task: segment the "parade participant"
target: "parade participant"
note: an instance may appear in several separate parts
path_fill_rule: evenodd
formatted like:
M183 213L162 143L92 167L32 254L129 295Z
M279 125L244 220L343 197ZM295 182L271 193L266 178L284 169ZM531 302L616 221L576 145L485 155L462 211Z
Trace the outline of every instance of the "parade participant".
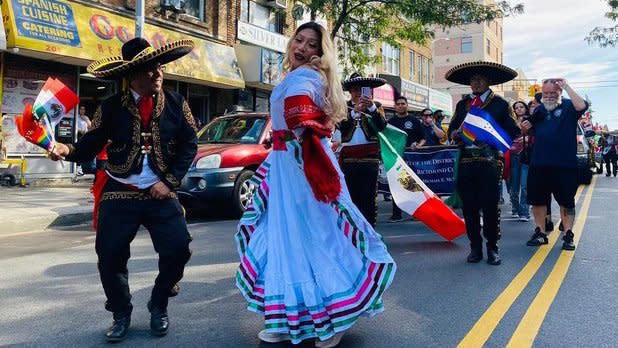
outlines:
M482 210L483 224L483 234L486 240L487 254L487 262L492 265L500 265L501 261L498 251L498 241L500 237L500 210L498 206L500 195L499 191L503 166L501 159L502 154L487 144L475 144L463 146L462 139L461 126L469 110L474 107L484 109L512 138L519 133L519 129L515 123L508 103L489 88L490 85L501 84L511 80L517 76L517 72L503 65L497 63L478 61L458 65L449 70L445 75L446 80L460 84L470 85L472 92L457 103L455 113L448 130L449 137L453 142L462 144L462 149L457 178L457 191L461 198L463 204L462 208L466 225L466 231L471 244L471 251L467 258L467 262L476 263L483 259L482 242L480 220L480 214Z
M273 91L270 99L273 135L273 150L258 169L252 180L256 183L256 191L251 204L239 222L236 238L241 262L236 275L237 286L248 302L248 309L265 316L265 329L258 334L260 340L273 343L289 340L294 344L316 337L315 347L336 347L345 331L352 327L360 315L373 315L383 311L382 294L392 281L396 266L380 237L353 203L347 190L343 174L331 149L329 137L335 124L346 117L346 104L338 77L334 46L325 29L315 22L308 22L298 27L288 44L284 65L289 71L284 79Z
M79 107L79 111L77 119L77 126L78 140L87 132L91 125L91 122L89 118L86 114L86 107L82 105ZM94 169L95 163L94 164L94 158L77 165L77 173L76 171L77 176L81 176L85 174L84 167L86 168L86 173L94 173Z
M530 209L527 203L527 181L529 158L529 154L528 150L530 146L530 141L528 136L523 133L514 139L510 151L510 170L511 170L509 183L510 187L509 191L511 203L512 217L517 218L521 221L527 222L530 218ZM516 101L512 107L516 117L516 121L519 126L525 120L529 118L528 107L524 101Z
M395 101L395 117L390 118L388 121L389 124L407 133L406 148L410 148L413 149L424 144L425 142L425 134L420 120L416 117L408 113L408 104L407 99L403 96L398 96ZM392 215L388 221L389 223L398 222L403 220L402 214L402 210L398 207L394 201L392 201ZM425 109L424 112L427 110L431 114L431 109Z
M424 145L429 146L435 146L440 145L440 139L446 134L441 128L435 121L433 112L429 109L425 109L421 111L421 119L423 127L424 133Z
M194 46L191 40L173 41L155 50L145 39L135 38L122 45L122 56L101 59L88 66L88 72L99 78L125 77L128 88L104 101L94 115L92 127L75 146L57 144L51 159L65 158L70 161L83 161L94 157L108 142L108 160L95 185L95 211L98 215L95 247L98 257L98 269L107 300L104 308L113 313L113 324L105 335L108 341L115 342L125 339L131 320L132 307L128 283L127 262L130 256L130 244L142 224L149 231L155 250L159 255L159 272L147 306L151 314L150 327L153 335L162 336L168 332L169 320L167 312L168 298L174 294L175 284L182 278L185 265L191 254L189 247L190 239L183 213L175 192L196 154L197 140L194 120L187 103L180 94L162 90L164 65L191 52Z
M377 78L368 78L362 77L357 73L353 73L349 79L343 82L343 89L350 93L351 99L348 103L348 116L337 125L341 132L341 137L343 145L340 156L341 166L346 179L347 186L353 201L370 223L375 226L377 218L377 192L380 156L380 151L376 132L367 119L368 114L378 131L383 130L386 126L384 111L379 102L374 102L371 94L362 94L363 88L375 88L384 84L385 80Z
M575 194L578 186L577 173L577 143L575 142L578 120L588 108L588 103L584 100L567 84L566 80L560 78L544 80L542 86L542 104L536 108L534 113L530 119L522 122L522 129L528 131L532 128L535 136L528 177L528 200L531 205L536 226L535 230L527 245L536 246L547 244L548 240L545 228L545 220L548 197L553 194L560 207L560 214L563 227L565 231L562 248L566 250L575 250L574 237L572 230L575 214ZM560 97L563 90L567 92L570 99Z
M602 158L605 163L606 171L606 176L609 177L613 174L614 177L616 177L618 173L618 166L617 168L618 156L617 154L618 150L618 142L615 136L604 132L599 140L599 143L602 149Z

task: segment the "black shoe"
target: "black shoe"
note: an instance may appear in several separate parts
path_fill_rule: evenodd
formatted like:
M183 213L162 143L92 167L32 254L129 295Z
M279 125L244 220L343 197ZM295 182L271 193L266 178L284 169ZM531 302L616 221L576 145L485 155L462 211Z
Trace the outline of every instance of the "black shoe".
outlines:
M568 230L563 237L563 242L562 249L565 250L575 250L576 247L574 243L574 235L572 231Z
M498 253L498 247L496 246L489 246L488 244L487 249L487 263L491 265L500 265L501 263L501 259Z
M107 342L119 342L125 339L127 335L130 324L131 319L130 318L130 314L119 317L118 319L114 319L112 326L108 330L105 335Z
M538 246L548 244L548 239L546 234L541 232L539 227L536 227L534 233L526 244L529 246Z
M546 220L545 223L545 229L546 233L548 233L554 230L554 225L552 221L550 220Z
M467 262L470 263L476 263L480 262L483 258L483 256L482 247L471 247L471 251L467 257Z
M606 177L610 177L611 175L612 174L608 173L607 172Z
M173 297L178 295L180 291L180 288L178 284L175 284L170 291L169 297Z
M389 218L388 223L392 223L399 222L403 221L403 217L401 216L396 216L394 215Z
M559 231L564 232L564 226L562 222L561 222L559 226Z
M151 300L148 303L148 308L151 314L150 324L151 332L154 336L164 336L168 333L169 325L169 319L166 308L161 308L153 306Z

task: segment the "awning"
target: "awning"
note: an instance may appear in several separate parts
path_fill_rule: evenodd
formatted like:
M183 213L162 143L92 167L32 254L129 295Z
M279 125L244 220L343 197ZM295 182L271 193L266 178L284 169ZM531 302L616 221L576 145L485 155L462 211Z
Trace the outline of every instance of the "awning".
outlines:
M108 56L119 55L122 44L134 36L135 19L116 14L112 12L68 1L46 0L7 0L2 2L2 10L5 15L8 48L16 47L26 54L36 57L73 63L77 65L87 65L92 61ZM171 75L174 79L224 88L244 88L244 82L233 47L220 44L146 23L144 30L144 36L156 49L170 41L189 38L195 41L196 47L189 55L167 65L166 75Z

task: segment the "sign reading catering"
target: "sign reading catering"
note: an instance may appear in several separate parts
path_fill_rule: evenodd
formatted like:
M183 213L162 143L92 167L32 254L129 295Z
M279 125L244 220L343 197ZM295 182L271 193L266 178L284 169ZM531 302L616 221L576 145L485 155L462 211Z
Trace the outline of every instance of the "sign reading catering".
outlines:
M275 33L269 31L254 25L241 21L237 21L238 31L238 39L249 43L276 51L281 53L285 53L289 39L285 36Z
M75 47L80 47L80 38L76 27L72 8L67 4L59 1L51 0L12 0L16 23L17 32L21 36L69 45Z

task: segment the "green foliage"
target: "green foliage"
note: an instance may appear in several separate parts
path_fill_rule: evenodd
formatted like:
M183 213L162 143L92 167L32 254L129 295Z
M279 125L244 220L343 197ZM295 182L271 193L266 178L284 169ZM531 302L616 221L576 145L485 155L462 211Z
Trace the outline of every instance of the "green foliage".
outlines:
M590 45L597 44L601 47L616 47L618 44L618 25L610 27L597 27L592 30L586 38L586 40ZM609 12L605 13L605 17L615 22L618 21L618 0L606 0L610 8Z
M499 1L492 5L483 5L477 0L299 0L311 14L313 19L323 16L331 23L331 36L337 43L341 60L346 74L352 71L362 71L369 65L381 62L380 54L371 53L377 42L386 42L396 47L401 47L400 41L408 41L424 44L434 36L431 26L436 25L443 28L462 25L470 22L481 23L523 12L523 5L519 4L512 6L506 1Z

